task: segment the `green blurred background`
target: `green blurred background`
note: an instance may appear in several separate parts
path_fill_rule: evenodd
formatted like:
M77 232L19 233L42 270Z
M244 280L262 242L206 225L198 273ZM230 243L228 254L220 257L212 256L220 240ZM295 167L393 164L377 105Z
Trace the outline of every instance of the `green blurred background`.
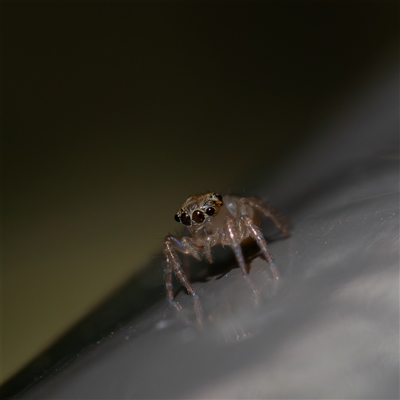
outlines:
M151 260L160 256L164 235L180 230L173 217L177 209L188 196L210 190L248 195L253 194L259 178L267 172L272 179L279 179L279 170L296 150L307 145L317 130L342 104L347 95L363 84L370 71L381 60L386 63L398 41L398 2L286 2L236 3L173 2L156 3L102 2L5 2L3 6L2 177L2 381L7 380Z

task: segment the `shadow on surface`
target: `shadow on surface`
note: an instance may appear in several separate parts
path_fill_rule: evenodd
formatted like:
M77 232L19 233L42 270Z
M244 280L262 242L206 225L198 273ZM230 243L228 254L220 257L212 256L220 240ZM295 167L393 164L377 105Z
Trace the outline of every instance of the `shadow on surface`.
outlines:
M135 275L119 289L105 300L92 312L74 326L55 343L31 362L16 375L6 382L1 389L2 397L10 397L28 389L40 379L61 369L87 347L118 329L129 321L139 316L158 301L163 300L165 295L163 286L162 257L156 257L142 271Z

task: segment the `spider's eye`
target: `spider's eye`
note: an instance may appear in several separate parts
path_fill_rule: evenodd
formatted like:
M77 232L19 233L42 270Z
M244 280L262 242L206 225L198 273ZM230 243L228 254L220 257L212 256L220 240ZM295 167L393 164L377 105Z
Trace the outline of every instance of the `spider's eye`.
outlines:
M182 214L180 219L182 224L186 226L190 226L191 224L191 220L188 214L186 213L184 213Z
M214 192L213 197L215 197L219 200L222 201L223 198L222 197L220 194L215 193Z
M174 218L177 222L181 222L180 221L178 214L175 214Z
M197 223L201 223L203 222L205 218L204 213L199 210L197 210L192 213L192 219Z
M215 209L211 207L209 207L208 209L207 207L206 213L207 215L211 216L215 214Z

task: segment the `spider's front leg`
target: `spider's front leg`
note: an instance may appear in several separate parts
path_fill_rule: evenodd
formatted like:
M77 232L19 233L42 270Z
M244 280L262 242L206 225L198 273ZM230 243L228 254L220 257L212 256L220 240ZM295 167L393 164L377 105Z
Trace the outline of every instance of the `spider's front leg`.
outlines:
M230 245L233 251L244 276L247 277L247 270L243 254L241 248L241 239L238 231L236 227L235 221L232 216L226 216L226 224Z
M279 279L279 274L278 270L273 261L272 257L270 253L265 239L260 229L259 228L248 215L243 215L242 219L250 234L253 239L254 239L261 250L265 258L269 264L271 271L275 279Z
M175 272L176 276L189 293L194 296L195 292L186 275L182 268L180 260L176 251L186 254L190 254L197 259L200 260L202 256L202 249L196 245L192 239L188 237L184 237L180 240L173 236L169 235L165 238L164 247L164 254L166 262L166 266L164 274L164 280L166 287L167 300L173 301L172 273Z

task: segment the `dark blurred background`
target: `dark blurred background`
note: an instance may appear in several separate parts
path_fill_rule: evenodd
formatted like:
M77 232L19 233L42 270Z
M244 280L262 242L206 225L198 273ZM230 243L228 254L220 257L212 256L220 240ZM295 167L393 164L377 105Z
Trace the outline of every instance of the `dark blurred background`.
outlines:
M180 230L172 216L189 195L211 190L247 195L257 194L258 177L268 171L271 181L279 179L279 172L294 153L312 141L316 132L346 101L346 97L366 83L375 67L398 64L398 2L223 2L153 3L105 2L9 2L3 3L3 82L2 99L3 193L2 197L3 235L2 377L5 381L151 260L158 257L162 271L161 251L164 235Z

